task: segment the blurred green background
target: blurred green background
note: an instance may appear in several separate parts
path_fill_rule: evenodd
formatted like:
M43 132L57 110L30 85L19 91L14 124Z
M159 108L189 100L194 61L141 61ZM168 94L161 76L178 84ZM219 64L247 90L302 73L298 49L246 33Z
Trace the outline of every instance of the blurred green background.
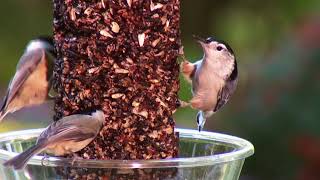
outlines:
M229 103L211 119L206 123L205 130L215 131L242 137L249 140L255 145L256 153L246 161L241 178L243 180L254 180L285 179L307 180L320 179L320 116L320 10L320 0L284 0L280 1L274 0L265 1L253 0L238 1L234 0L219 1L215 0L202 0L198 1L184 0L182 3L181 26L183 43L187 58L194 61L202 57L202 52L200 48L192 39L192 34L207 36L212 35L229 43L233 48L237 56L240 74L240 82L236 92ZM52 5L50 0L3 0L0 9L0 95L3 96L10 78L14 73L16 64L29 40L39 35L52 34ZM23 129L46 126L52 117L52 102L44 105L25 109L8 116L0 126L1 132L17 129ZM175 115L179 127L196 128L195 118L196 111L186 108L177 111ZM181 88L180 95L182 99L189 100L191 96L190 87L181 77Z

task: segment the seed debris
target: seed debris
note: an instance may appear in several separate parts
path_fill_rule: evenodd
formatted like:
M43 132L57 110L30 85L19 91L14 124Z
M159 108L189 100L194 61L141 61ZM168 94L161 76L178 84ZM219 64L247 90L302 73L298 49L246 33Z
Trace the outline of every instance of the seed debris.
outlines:
M159 9L163 7L163 4L159 3L154 4L151 0L150 5L150 10L153 11Z
M142 47L143 47L145 39L145 33L141 33L143 34L139 34L138 37L139 46Z
M113 94L110 96L114 99L117 99L122 97L126 94L119 93L115 93L117 94Z
M132 3L132 0L126 0L129 7L131 7Z
M119 33L120 29L119 25L117 24L119 23L113 22L111 24L111 30L115 33Z
M100 34L106 37L114 38L113 37L110 33L109 33L107 29L104 29L100 31Z
M76 20L76 11L73 7L69 12L70 18L73 22L74 21Z

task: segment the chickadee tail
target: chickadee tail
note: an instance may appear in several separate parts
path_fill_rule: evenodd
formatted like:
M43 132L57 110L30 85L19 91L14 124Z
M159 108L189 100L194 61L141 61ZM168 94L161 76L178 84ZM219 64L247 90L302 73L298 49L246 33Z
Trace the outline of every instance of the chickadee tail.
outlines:
M1 110L0 113L0 121L4 120L3 119L9 112L5 110Z
M28 149L20 154L5 162L3 165L7 167L12 167L16 170L19 170L24 168L29 160L35 155L39 153L44 150L45 146L41 145L36 145Z
M0 121L2 121L5 116L9 113L6 109L6 107L8 95L6 95L3 101L1 106L0 107Z

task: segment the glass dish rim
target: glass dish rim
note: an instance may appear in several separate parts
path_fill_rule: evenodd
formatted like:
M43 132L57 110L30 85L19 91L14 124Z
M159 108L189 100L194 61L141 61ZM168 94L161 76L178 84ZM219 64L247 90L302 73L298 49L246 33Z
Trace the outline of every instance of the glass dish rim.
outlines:
M204 131L199 132L196 130L176 128L175 131L180 133L178 136L195 139L217 141L223 143L229 144L234 147L236 147L236 150L226 153L195 157L187 157L153 160L96 160L78 159L74 160L70 158L52 157L48 157L43 160L44 156L38 155L31 158L28 164L33 165L41 165L54 167L61 166L69 166L81 168L115 168L119 169L150 168L183 168L188 167L211 166L222 163L226 163L239 160L242 160L254 154L254 146L247 140L237 137L219 133ZM4 133L0 133L0 142L18 139L26 139L36 137L45 129L41 128L42 129L37 129L23 130ZM3 162L17 155L19 153L10 152L6 150L0 149L0 161Z

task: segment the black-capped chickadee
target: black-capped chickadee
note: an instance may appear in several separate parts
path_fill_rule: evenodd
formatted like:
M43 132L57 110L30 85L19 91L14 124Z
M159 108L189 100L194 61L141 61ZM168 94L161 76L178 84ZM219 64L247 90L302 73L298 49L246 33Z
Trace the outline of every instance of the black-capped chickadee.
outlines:
M97 135L100 131L105 121L105 114L101 111L96 111L90 115L86 115L78 114L65 117L60 120L53 123L46 128L40 135L37 140L36 145L30 148L13 158L7 161L2 165L12 167L15 169L23 169L30 158L39 153L44 151L55 156L61 156L77 152L86 147Z
M40 37L29 42L24 53L20 59L17 65L15 75L11 80L6 93L2 106L0 106L0 121L5 117L7 113L11 113L16 111L24 107L41 104L48 98L48 93L51 88L51 79L53 71L53 65L55 57L54 53L53 40L48 37Z
M203 129L206 119L210 117L227 103L230 97L234 92L236 88L238 79L238 72L236 59L233 51L229 45L224 42L215 39L211 37L204 39L197 37L196 38L200 44L204 51L204 55L202 59L194 63L191 63L186 60L182 62L181 69L183 74L188 81L192 83L192 89L193 97L190 102L191 106L196 109L200 110L197 115L197 121L199 132Z

